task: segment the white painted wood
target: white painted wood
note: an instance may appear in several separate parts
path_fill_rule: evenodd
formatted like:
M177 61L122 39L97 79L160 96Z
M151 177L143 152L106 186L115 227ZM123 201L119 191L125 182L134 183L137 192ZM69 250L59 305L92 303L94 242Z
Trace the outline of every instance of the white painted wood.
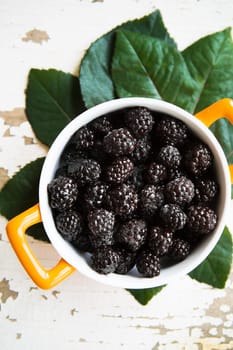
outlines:
M1 216L0 221L0 347L4 350L41 350L57 349L74 350L133 349L168 350L233 350L233 306L232 302L233 282L232 272L225 290L217 290L193 281L188 277L184 277L168 286L146 306L140 306L127 291L102 285L88 279L77 272L52 290L44 291L37 288L23 270L9 244L5 231L6 220ZM107 0L103 1L53 0L30 1L26 0L9 0L0 2L0 136L0 185L17 170L28 162L46 154L46 149L39 144L23 114L25 103L24 90L30 68L54 68L77 74L81 57L92 41L121 22L148 14L157 8L161 10L163 18L168 30L175 39L181 50L202 36L233 25L233 2L229 0L149 0ZM59 258L53 248L48 244L29 239L38 257L45 266L52 266ZM228 224L233 231L232 221L229 216Z

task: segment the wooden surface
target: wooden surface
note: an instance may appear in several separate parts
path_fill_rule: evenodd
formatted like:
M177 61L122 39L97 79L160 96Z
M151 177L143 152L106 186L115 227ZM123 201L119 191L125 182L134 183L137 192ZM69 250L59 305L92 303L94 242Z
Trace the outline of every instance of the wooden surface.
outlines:
M92 281L76 272L72 276L52 290L44 291L37 288L23 270L10 246L5 231L6 219L0 216L0 349L5 350L47 350L54 349L77 350L131 349L164 350L233 350L233 271L224 290L218 290L196 282L187 277L181 278L167 287L146 306L142 306L125 290L102 285ZM30 68L54 68L77 74L81 57L92 41L121 22L145 15L159 7L168 30L178 43L179 48L183 49L202 36L233 25L233 0L160 0L105 0L100 1L76 0L43 0L39 1L17 0L9 0L0 2L0 136L0 188L21 167L30 161L46 154L46 149L38 143L24 115L25 99L24 91ZM40 261L46 266L52 266L59 258L51 245L36 241L30 238L30 242ZM232 221L229 216L228 224L232 231Z

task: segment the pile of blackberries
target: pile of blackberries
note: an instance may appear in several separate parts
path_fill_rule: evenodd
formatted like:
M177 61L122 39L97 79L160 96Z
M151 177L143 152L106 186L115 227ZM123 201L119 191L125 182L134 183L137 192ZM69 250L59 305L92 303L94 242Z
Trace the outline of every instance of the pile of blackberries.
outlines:
M100 117L81 128L73 135L63 151L55 177L48 186L49 203L52 209L57 231L78 250L91 254L90 264L94 270L102 274L112 273L125 274L135 267L141 276L150 277L159 275L161 266L178 262L186 258L203 237L213 231L217 223L216 205L219 188L213 167L213 156L207 145L196 137L183 122L170 116L152 111L142 106L124 109Z

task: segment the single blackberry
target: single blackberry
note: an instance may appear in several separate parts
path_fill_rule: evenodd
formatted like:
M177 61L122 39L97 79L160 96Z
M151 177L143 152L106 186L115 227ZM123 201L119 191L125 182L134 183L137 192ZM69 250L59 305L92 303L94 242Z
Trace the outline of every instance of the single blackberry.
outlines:
M194 232L198 234L207 234L214 230L216 226L217 222L217 215L214 210L213 210L207 206L204 206L194 205L190 207L189 208L187 214L188 215L187 222L187 228Z
M163 228L159 226L154 226L150 229L147 241L149 249L157 256L161 256L167 254L172 244L173 238L173 232L170 231Z
M102 208L98 209L94 209L94 210L89 212L87 216L88 224L88 226L91 231L93 235L100 236L112 236L113 234L114 227L115 221L115 215L111 212Z
M116 158L112 163L112 164L107 167L106 174L106 178L109 182L118 184L123 182L133 173L134 165L130 159L124 156L122 157Z
M96 161L92 159L79 159L77 162L69 164L68 167L67 172L68 170L68 175L72 177L76 180L79 185L84 185L92 183L98 180L100 176L101 172L101 168L99 163Z
M89 128L90 127L84 126L75 133L72 139L72 141L76 144L76 148L82 150L86 150L92 148L94 145L94 134L92 130Z
M163 145L182 145L187 139L189 133L188 130L187 126L181 121L177 119L170 117L165 117L161 119L160 119L157 124L155 130L155 134Z
M164 199L163 186L147 185L141 190L139 198L140 200L140 209L143 217L149 218L154 216L158 210L164 203Z
M106 198L106 203L109 208L116 214L120 216L126 216L131 214L137 209L138 201L138 196L136 192L133 188L132 186L123 183L112 189L108 191Z
M118 265L115 271L115 273L120 274L126 274L134 267L135 263L135 261L136 253L127 250L123 248L117 248L116 251L119 255L120 260L119 261Z
M176 238L175 240L174 238L169 254L172 259L177 262L184 260L189 254L191 249L190 244L186 241L182 239L178 238Z
M193 145L189 148L187 150L184 155L184 165L188 172L192 175L202 175L213 163L213 156L207 145L206 145L202 143L198 143L198 144Z
M94 131L103 135L105 135L113 129L112 123L111 122L108 118L107 116L103 116L96 119L90 123L90 126Z
M131 108L126 111L124 121L125 119L125 123L136 138L142 138L145 136L152 130L154 122L153 117L151 113L147 108L143 107L133 107L135 108Z
M66 177L62 176L58 176L58 177L53 179L48 185L48 188L49 200L51 208L56 209L60 211L70 208L74 205L77 199L78 193L78 187L76 183L73 179Z
M116 269L120 261L120 259L119 255L112 247L108 246L104 246L95 250L91 258L91 267L97 272L101 274L107 274L115 272Z
M120 129L114 129L105 136L103 140L103 145L106 152L115 156L127 155L133 152L134 149L136 145L136 141L135 139L127 129L123 128L118 128Z
M147 234L147 230L146 221L142 220L133 219L128 221L121 225L115 235L116 242L120 243L121 244L126 248L131 251L135 252L136 251L145 243Z
M187 220L187 216L185 212L176 204L166 204L160 208L160 215L164 223L169 229L173 231L180 230L185 226Z
M157 162L154 162L150 163L146 172L146 179L149 184L153 184L155 185L166 180L167 178L167 171L166 167L162 164L156 163Z
M66 240L71 242L76 240L78 236L82 231L83 227L83 224L81 216L78 212L75 211L70 209L71 210L64 211L58 214L55 218L55 224L57 229L63 237Z
M150 154L151 148L152 147L150 139L147 137L143 137L145 138L139 139L137 140L136 145L133 152L131 153L131 157L134 162L136 163L143 162L147 160Z
M216 181L211 179L198 180L195 186L195 202L200 203L210 203L216 196L218 192L218 185Z
M140 273L145 277L154 277L159 275L160 273L160 259L153 253L151 251L143 250L138 256L136 260L136 266L139 272Z
M168 203L174 203L182 206L187 204L190 203L194 196L195 192L194 186L193 182L189 179L183 176L179 178L177 178L167 183L166 187L165 188L165 195Z
M162 163L164 165L169 168L175 168L179 166L181 161L181 155L178 149L175 147L171 145L168 145L161 148L158 154L158 162Z
M109 185L104 182L100 181L97 181L97 182L88 186L84 194L84 198L85 204L88 210L90 210L96 208L100 208L105 200L106 194L109 187Z

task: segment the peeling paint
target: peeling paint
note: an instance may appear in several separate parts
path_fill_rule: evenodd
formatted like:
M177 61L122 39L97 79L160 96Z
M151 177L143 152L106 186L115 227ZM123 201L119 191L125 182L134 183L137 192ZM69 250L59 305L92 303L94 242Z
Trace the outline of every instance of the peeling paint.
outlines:
M10 321L11 322L15 322L18 320L16 318L12 318L8 315L7 317L6 315L6 319Z
M8 280L4 278L0 282L0 287L1 299L2 303L6 303L6 301L11 297L14 301L18 296L18 292L14 291L10 289L9 280Z
M57 295L60 294L60 291L54 290L53 292L52 290L52 294L56 299L57 297Z
M26 117L24 108L17 107L9 111L0 111L0 116L4 119L6 124L10 126L18 126L27 119Z
M35 28L32 30L28 31L22 39L22 41L27 42L31 41L31 42L39 44L42 44L43 41L47 42L50 38L46 31L40 30Z
M74 308L70 310L70 314L73 316L76 314L74 313L78 313L78 310L77 310Z
M5 168L0 168L0 191L9 179L8 172Z
M34 139L31 137L24 136L24 143L25 145L29 145L34 144Z
M80 342L84 343L88 341L84 338L79 338L79 342Z

